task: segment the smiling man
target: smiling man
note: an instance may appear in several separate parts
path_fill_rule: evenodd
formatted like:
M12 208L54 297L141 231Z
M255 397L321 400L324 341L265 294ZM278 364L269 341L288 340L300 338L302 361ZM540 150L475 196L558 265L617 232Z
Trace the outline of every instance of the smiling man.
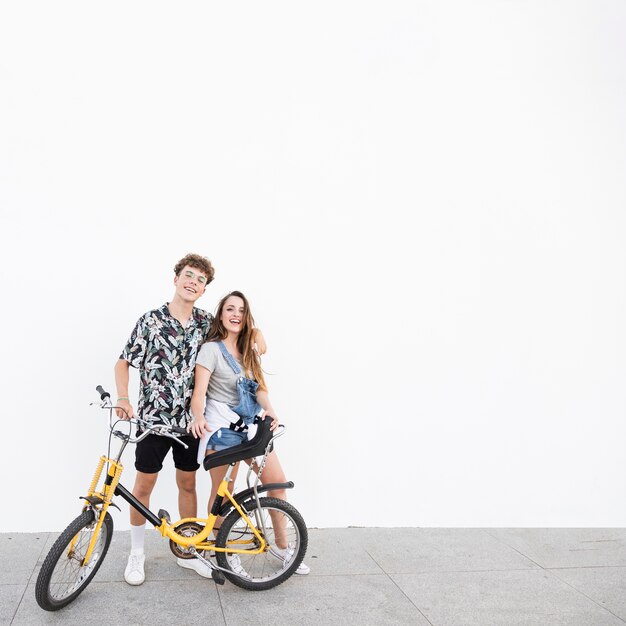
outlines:
M175 292L171 302L145 314L139 319L115 367L115 377L118 395L116 412L119 418L128 418L135 415L128 396L129 370L131 366L139 370L140 388L137 413L143 419L153 424L175 425L186 428L191 422L189 409L192 393L196 357L213 320L212 314L193 306L214 277L214 269L208 259L196 254L188 254L175 265ZM181 518L195 517L197 510L195 473L198 468L197 457L198 440L191 436L183 437L187 449L167 438L151 434L136 445L135 467L137 472L133 493L147 508L164 459L171 448L176 471L176 479L179 492L178 504ZM131 550L124 576L129 585L141 585L144 581L144 548L145 518L131 507ZM202 576L211 578L211 570L197 559L184 560L177 559L180 566L192 569ZM266 351L262 335L258 331L255 337L260 354Z

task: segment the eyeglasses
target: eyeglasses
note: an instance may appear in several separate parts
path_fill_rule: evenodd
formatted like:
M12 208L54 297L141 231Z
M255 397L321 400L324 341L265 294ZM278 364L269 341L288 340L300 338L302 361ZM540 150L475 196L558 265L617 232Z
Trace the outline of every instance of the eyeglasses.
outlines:
M184 276L189 279L195 280L202 285L206 285L207 283L207 279L204 275L198 274L200 275L197 275L193 272L188 270L184 272L183 271Z

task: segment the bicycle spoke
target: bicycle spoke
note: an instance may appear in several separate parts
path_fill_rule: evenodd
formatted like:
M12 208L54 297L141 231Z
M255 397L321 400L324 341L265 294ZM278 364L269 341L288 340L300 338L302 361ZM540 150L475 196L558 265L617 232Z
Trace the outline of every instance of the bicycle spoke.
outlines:
M256 503L249 505L248 518L261 535L265 529L266 550L252 555L245 552L218 554L218 564L234 572L226 575L233 583L246 588L263 589L272 587L286 580L295 570L304 555L306 548L306 528L297 511L284 501L271 498L262 498L260 511L256 509ZM223 547L254 552L259 549L259 542L245 520L235 510L222 524L221 536L218 535L218 544Z
M98 524L92 511L85 511L67 527L55 542L42 565L36 586L36 597L39 604L47 610L56 610L70 602L86 587L100 566L103 560L110 543L113 527L113 523L108 512L100 528L89 561L85 566L83 563Z

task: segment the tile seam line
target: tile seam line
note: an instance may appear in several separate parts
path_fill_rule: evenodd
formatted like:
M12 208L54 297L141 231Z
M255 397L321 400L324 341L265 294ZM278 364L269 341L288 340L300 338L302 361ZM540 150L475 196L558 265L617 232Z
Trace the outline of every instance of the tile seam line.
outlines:
M385 571L369 552L368 550L365 550L366 553L383 572L384 574L399 591L415 608L422 617L432 626L435 626L428 618L412 600L408 596L404 591L391 576L390 574Z
M202 584L202 577L198 576L197 578L169 578L146 580L140 586L147 585L173 582L188 583L194 583ZM97 580L93 579L89 584L89 586L96 585L119 584L127 584L123 579L115 580ZM216 582L211 579L204 579L204 581L212 580L212 582Z
M611 568L626 567L626 563L619 565L585 565L575 566L551 567L548 565L542 565L513 546L510 545L500 538L490 533L488 529L483 529L484 532L504 545L517 552L525 558L534 563L543 570L557 569L555 570L594 568Z
M10 624L13 624L23 601L33 576L36 568L48 543L50 533L46 533L46 538L42 545L41 549L34 566L32 570L16 608L11 618Z
M624 619L612 612L611 610L604 607L581 591L577 589L566 581L561 578L555 573L550 571L550 568L544 567L526 555L525 555L514 547L509 545L498 537L492 535L489 531L485 530L488 535L517 552L540 567L544 571L553 575L558 580L570 587L573 590L586 598L600 608L611 614L624 623L626 623ZM573 569L571 568L561 568L564 569Z
M219 604L222 615L224 626L228 626L228 624L225 613L224 608L222 601L220 590L221 585L219 585L213 581L215 585Z
M471 573L494 572L523 571L521 572L537 572L538 568L525 567L527 568L509 568L487 569L441 569L410 571L386 571L381 568L381 572L356 572L334 573L312 573L306 577L315 578L340 577L376 576L399 575L416 575L431 574L454 573ZM144 584L168 582L184 582L194 579L186 578L162 578L164 579L146 580ZM117 580L95 580L90 584L101 584L120 583L125 582L121 579ZM626 567L626 566L610 566L613 567ZM574 570L580 568L570 568ZM14 583L5 583L9 585Z
M384 572L393 575L424 575L464 573L492 573L515 572L538 572L540 568L534 568L529 567L525 568L510 568L488 569L462 569L424 570L413 572L406 572L396 571Z
M379 573L340 573L318 574L312 574L314 578L339 577L368 576L402 575L402 576L411 575L416 575L456 573L473 573L496 572L507 572L511 571L532 572L536 572L540 570L537 568L525 567L527 568L510 568L488 569L437 569L413 571L383 571Z
M614 616L622 622L626 624L626 620L598 602L583 592L575 587L567 581L560 578L557 574L553 572L549 572L558 580L566 585L576 592L583 596L600 608Z
M487 530L483 530L487 535L493 538L501 544L506 546L519 554L542 569L546 569L539 563L513 546L510 545L500 538L492 534Z
M559 570L582 569L603 569L618 568L622 568L626 569L626 563L621 565L589 565L571 566L551 567L547 566L543 569L550 570Z
M506 572L512 571L527 572L537 572L537 568L525 567L527 568L508 568L486 569L437 569L413 571L386 571L381 568L381 572L326 573L328 574L316 573L312 573L311 578L343 577L378 576L398 575L403 576L417 575L436 574L471 573ZM146 580L144 584L149 584L173 582L189 582L192 578L185 577L183 578L169 578ZM124 583L124 579L110 580L94 580L89 585L94 585ZM565 568L540 568L545 570L558 569L584 569L584 567L569 567ZM15 586L19 583L0 583L0 586ZM626 565L622 566L603 566L608 568L626 568ZM586 566L591 569L601 568L602 566Z

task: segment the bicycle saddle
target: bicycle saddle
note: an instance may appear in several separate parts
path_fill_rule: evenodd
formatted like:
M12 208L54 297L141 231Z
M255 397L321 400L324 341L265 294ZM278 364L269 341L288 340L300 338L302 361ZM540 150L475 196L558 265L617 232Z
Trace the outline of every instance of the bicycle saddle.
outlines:
M241 444L205 456L203 463L205 471L216 467L263 455L268 445L274 434L270 429L272 421L271 416L266 419L259 420L257 430L253 438Z

